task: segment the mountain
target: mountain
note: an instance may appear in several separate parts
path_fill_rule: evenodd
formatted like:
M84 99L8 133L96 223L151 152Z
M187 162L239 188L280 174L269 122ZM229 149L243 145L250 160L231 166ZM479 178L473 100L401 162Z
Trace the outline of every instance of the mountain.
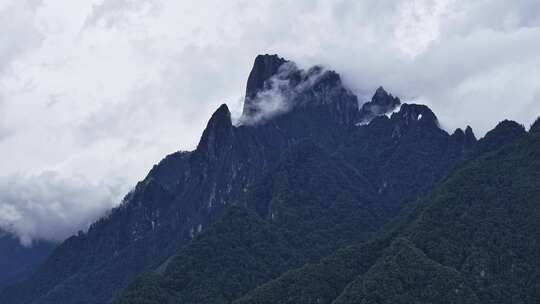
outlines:
M455 172L429 195L418 201L410 211L404 214L381 236L370 242L345 248L317 263L291 271L255 289L234 303L332 303L336 304L359 303L536 303L540 300L540 278L538 271L540 265L537 237L540 232L538 217L540 210L540 135L533 127L530 132L511 143L470 161Z
M314 263L342 247L371 239L384 225L422 196L426 195L458 167L502 144L508 144L526 135L519 132L503 132L493 138L499 145L479 144L470 128L449 134L440 128L435 114L425 105L403 104L381 88L376 91L368 107L359 107L358 98L343 85L339 74L318 65L305 70L276 55L259 55L248 78L243 114L238 124L233 124L228 106L222 105L212 115L196 149L190 152L177 152L167 156L125 197L121 205L93 224L87 232L71 237L59 246L29 279L0 291L0 299L8 303L108 303L117 299L128 303L142 297L150 296L145 303L182 300L186 303L228 303L260 285L306 263ZM364 116L368 108L372 116L367 123Z
M371 101L364 103L361 107L357 124L367 124L376 117L389 113L395 110L401 103L400 99L393 96L385 91L383 87L379 87L376 91Z
M49 242L37 241L27 247L22 245L19 240L10 234L0 230L0 288L3 286L26 277L31 273L36 266L43 262L52 251L56 245Z
M256 185L247 199L247 206L233 208L233 212L227 213L211 228L178 253L166 267L164 273L155 284L172 296L170 302L181 300L185 303L228 303L253 288L294 267L298 267L304 263L317 260L343 245L363 240L376 231L383 221L384 212L376 202L376 194L366 179L340 160L332 157L310 142L302 142L288 150L275 167ZM120 303L152 303L155 299L151 297L145 299L141 287L130 287Z
M337 163L327 166L318 167L328 156L318 155L306 169L304 160L311 160L317 149L308 143L293 151L293 155L302 155L297 157L285 158L284 163L289 164L288 168L279 174L277 181L295 181L284 185L264 183L252 192L255 197L248 197L248 202L268 201L268 197L278 196L280 200L270 202L286 206L286 212L264 203L262 208L255 207L261 226L271 227L275 235L269 238L259 235L247 241L240 235L257 229L243 227L231 234L224 234L211 230L204 233L194 242L181 251L160 275L147 275L134 282L124 293L116 303L224 303L236 300L240 303L329 303L324 296L334 299L363 271L368 271L384 252L388 251L392 257L380 268L401 267L398 272L413 271L417 276L404 273L404 278L410 280L409 285L417 284L418 291L408 290L412 293L421 292L426 284L438 284L437 288L447 288L450 280L456 286L461 286L465 280L458 272L425 259L425 254L411 245L407 239L395 237L359 247L348 247L314 265L315 259L310 259L312 253L319 253L321 257L333 249L325 250L325 245L335 248L368 238L361 235L369 231L378 231L368 226L358 226L368 219L386 218L385 209L378 203L371 205L362 201L375 195L364 192L349 201L357 203L341 209L342 203L325 207L324 203L336 198L332 190L341 193L350 193L349 187L362 188L366 185L363 179L329 177L320 183L306 184L307 176L292 174L295 178L290 178L291 172L304 172L308 175L315 176L349 166ZM450 296L452 303L472 303L471 296L475 296L471 288L462 288L462 292L458 294L451 292L432 294L431 301ZM303 268L287 272L276 278L271 276L295 265L306 264ZM264 254L276 257L268 259L257 253L257 248L264 248ZM357 217L345 213L354 211L368 212ZM268 194L268 189L280 189L278 194ZM289 220L279 221L280 215L286 213ZM206 239L220 240L216 243L207 244ZM160 296L156 297L152 291L156 287ZM317 209L322 211L320 219L316 215ZM204 250L200 248L199 242L205 243ZM392 261L398 261L400 266L395 266ZM518 139L509 137L509 143ZM228 222L230 215L226 215L224 221ZM335 181L335 185L329 186L331 180ZM249 266L237 266L249 262ZM383 279L391 277L385 273ZM266 281L261 287L253 288ZM398 276L395 281L404 279ZM224 224L218 221L218 227ZM371 227L381 227L376 224ZM246 293L244 297L237 296Z
M338 148L326 153L314 143L307 142L289 147L278 162L276 166L263 175L253 186L248 188L244 206L255 211L259 218L266 220L260 225L268 225L277 234L266 242L264 237L253 238L254 241L238 242L235 236L245 229L226 235L211 231L201 234L201 240L213 239L221 242L205 246L206 250L200 250L197 240L179 253L160 275L148 274L137 280L126 290L117 303L176 303L229 303L240 295L294 266L316 261L339 247L369 239L390 218L399 211L399 206L429 189L443 178L445 172L470 155L480 154L480 149L470 127L459 137L459 130L451 136L439 128L435 115L425 106L404 104L399 112L389 118L381 117L373 122L347 131L347 137ZM277 257L272 264L266 263L266 258L243 253L254 253L258 247L265 248L265 253ZM346 268L337 268L333 281L350 271ZM510 132L505 143L509 143L520 137ZM234 264L252 261L249 267ZM433 168L439 168L438 172L434 172ZM319 284L311 288L321 288ZM245 280L232 278L250 278ZM155 297L156 290L160 297Z
M540 119L539 117L531 127L529 132L531 133L535 133L540 132Z

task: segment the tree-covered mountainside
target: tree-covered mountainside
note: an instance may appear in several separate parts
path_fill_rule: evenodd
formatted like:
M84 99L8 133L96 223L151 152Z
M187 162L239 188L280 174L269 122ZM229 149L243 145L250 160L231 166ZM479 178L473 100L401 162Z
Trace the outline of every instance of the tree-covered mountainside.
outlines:
M242 207L230 207L220 220L208 230L200 235L188 246L168 261L166 265L166 269L162 275L149 273L138 278L128 289L117 303L229 303L250 289L277 276L288 266L294 265L298 259L286 240L267 223L251 211Z
M318 263L294 270L250 292L236 303L416 303L538 303L540 299L540 262L538 238L540 230L540 134L531 127L531 132L517 142L473 160L457 171L427 197L419 201L412 211L401 216L395 225L381 237L369 243L344 249Z
M384 274L384 278L397 281L409 280L401 289L409 290L413 297L419 295L427 302L448 297L451 303L479 303L471 288L458 287L464 284L464 279L459 272L426 258L424 253L404 238L386 239L361 247L348 247L312 266L318 259L345 245L359 243L374 234L393 210L380 201L381 196L364 176L335 154L331 156L325 153L312 143L305 142L288 148L277 165L249 190L245 205L256 212L261 226L266 224L274 233L270 236L258 233L249 240L243 236L257 229L227 224L227 227L240 227L231 233L220 233L223 229L210 229L166 265L166 270L162 275L156 274L143 276L132 284L119 299L117 303L163 303L163 294L172 303L229 303L247 293L238 303L279 303L285 300L281 297L286 295L287 303L331 303L327 299L336 299L347 285L363 273L375 276L372 280L375 287L381 286L375 277L383 270L392 269L394 274ZM370 269L384 252L385 263L378 268ZM276 276L286 270L307 263L306 267L288 272L276 280ZM229 212L216 226L222 227L231 221ZM423 287L433 284L438 290L424 294ZM452 289L440 289L446 285L462 288L458 294ZM251 222L239 215L238 222ZM405 296L401 302L406 303L413 298ZM257 248L264 248L264 254L258 253ZM506 127L503 122L495 130ZM400 300L398 295L389 302ZM155 290L159 290L160 297L155 296ZM249 292L260 284L262 287Z
M303 142L291 147L282 157L278 164L255 185L253 195L248 196L246 208L233 207L215 224L168 262L162 276L151 276L158 281L146 285L157 286L174 300L184 303L229 303L252 289L294 267L298 267L307 262L314 262L344 245L365 240L378 229L386 217L382 206L378 204L371 186L365 178L340 160L335 159L310 142ZM161 299L142 297L140 280L129 287L119 303L160 303ZM150 280L146 275L141 280Z
M368 240L402 210L445 180L453 170L480 155L520 139L527 133L511 122L499 125L490 136L477 140L470 128L449 134L440 128L435 114L426 106L402 103L380 87L365 107L360 107L357 97L343 85L338 73L317 66L304 70L292 63L275 55L262 55L257 57L247 82L244 112L239 122L234 125L227 105L221 105L211 117L196 149L190 152L176 152L163 159L125 198L122 204L91 226L89 230L63 242L31 277L0 291L0 301L10 303L110 303L122 295L119 301L130 302L140 298L141 303L160 303L169 299L191 303L228 303L271 279L279 279L281 275L306 263L312 263L342 247ZM342 269L338 283L326 282L335 293L356 273ZM243 215L253 234L243 231L242 221L232 218ZM440 269L433 263L424 263L427 269ZM234 240L234 235L243 233L243 241ZM415 250L410 256L420 259L422 255ZM228 231L223 223L235 224ZM236 280L227 280L229 273L235 276Z

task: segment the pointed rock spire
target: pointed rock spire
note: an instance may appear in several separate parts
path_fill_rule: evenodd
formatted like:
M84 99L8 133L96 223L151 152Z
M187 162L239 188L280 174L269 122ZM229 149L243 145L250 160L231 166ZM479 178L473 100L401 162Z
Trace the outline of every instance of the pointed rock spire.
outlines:
M381 85L376 91L373 96L370 102L366 102L362 107L359 114L359 123L364 124L370 122L374 118L381 115L392 112L395 108L396 109L401 103L400 99L389 94Z
M277 55L270 55L267 54L263 55L258 55L256 58L248 79L246 87L246 93L243 110L243 115L247 116L253 113L249 113L253 111L253 107L250 106L252 101L256 96L264 87L265 82L277 73L282 65L288 61L282 58Z
M467 126L465 131L465 135L467 139L471 140L476 141L476 137L473 131L473 129L469 126Z
M456 130L451 136L451 140L452 140L459 145L460 145L461 149L462 152L467 151L468 151L474 147L477 141L477 140L471 127L467 126L464 132L461 128L456 129Z
M205 130L204 131L196 151L202 152L214 159L219 156L221 151L231 146L232 142L232 137L233 127L231 118L231 114L226 104L222 104L214 113L210 119Z
M377 105L383 108L394 108L400 104L400 99L389 94L381 85L376 91L372 98L371 103L375 105Z
M467 126L465 132L465 144L469 146L471 146L477 142L477 139L474 133L472 128L469 126Z
M529 132L532 133L540 133L540 116L533 124L530 129Z

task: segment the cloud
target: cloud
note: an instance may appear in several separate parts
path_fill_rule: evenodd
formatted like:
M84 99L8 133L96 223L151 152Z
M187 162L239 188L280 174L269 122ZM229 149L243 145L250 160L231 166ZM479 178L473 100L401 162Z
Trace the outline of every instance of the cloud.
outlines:
M102 216L105 211L113 207L119 199L120 188L113 184L98 184L92 183L81 177L63 178L53 171L34 176L13 176L0 178L0 229L10 232L18 236L22 244L28 246L36 239L54 241L61 241L79 229L86 229L98 216Z
M31 49L39 46L44 38L39 31L33 24L36 12L41 3L40 1L27 1L29 0L15 1L8 0L0 5L0 32L5 33L0 36L0 77L4 73L8 72L15 58L23 55Z
M296 106L296 97L308 88L311 88L316 81L323 75L326 70L322 67L318 66L307 71L301 70L292 62L287 62L280 66L277 74L268 79L266 83L266 87L261 91L251 100L246 101L248 104L248 113L243 113L235 123L239 125L253 125L263 123L276 116L287 112ZM291 83L291 75L296 74L301 80L297 83Z
M20 1L0 1L0 76L0 158L10 160L0 163L0 176L9 180L16 176L19 183L32 183L45 172L53 170L64 185L77 175L87 182L77 182L80 188L112 184L121 179L125 190L143 177L153 164L172 151L194 148L210 115L222 103L226 101L238 117L248 75L256 55L262 53L277 53L305 68L315 64L323 64L340 73L345 84L363 100L367 100L380 84L402 100L425 103L432 107L444 127L449 130L471 124L477 134L483 134L505 117L529 125L540 113L540 2L533 0L510 1L502 0L372 0L226 1L210 0L197 2L162 0ZM267 113L273 113L283 102L270 95ZM19 212L29 223L35 219L28 214ZM79 228L70 224L73 234ZM17 205L13 198L10 209ZM60 239L67 234L58 232ZM96 203L105 209L107 204Z
M130 19L137 18L143 18L158 11L160 2L151 0L109 0L93 5L91 14L85 20L84 28L101 25L107 28L120 25L129 27Z
M399 21L394 31L394 37L396 38L397 46L401 52L410 56L416 56L426 50L433 41L437 39L440 34L440 27L439 20L445 16L449 12L452 0L440 1L428 1L415 1L401 2L399 10Z

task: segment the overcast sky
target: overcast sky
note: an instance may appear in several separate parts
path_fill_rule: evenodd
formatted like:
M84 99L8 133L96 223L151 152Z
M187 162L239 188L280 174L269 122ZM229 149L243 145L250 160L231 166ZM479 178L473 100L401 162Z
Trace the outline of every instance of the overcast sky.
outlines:
M433 108L445 129L450 130L470 124L478 135L482 135L502 119L511 118L529 126L540 113L540 0L425 0L277 1L79 0L0 0L0 160L0 228L14 232L28 245L35 238L60 240L86 226L106 210L120 202L120 197L145 175L152 165L172 151L193 149L212 111L225 101L235 112L240 109L245 85L254 57L260 53L277 53L305 67L318 62L339 72L348 86L365 101L379 85L405 100L428 104Z

